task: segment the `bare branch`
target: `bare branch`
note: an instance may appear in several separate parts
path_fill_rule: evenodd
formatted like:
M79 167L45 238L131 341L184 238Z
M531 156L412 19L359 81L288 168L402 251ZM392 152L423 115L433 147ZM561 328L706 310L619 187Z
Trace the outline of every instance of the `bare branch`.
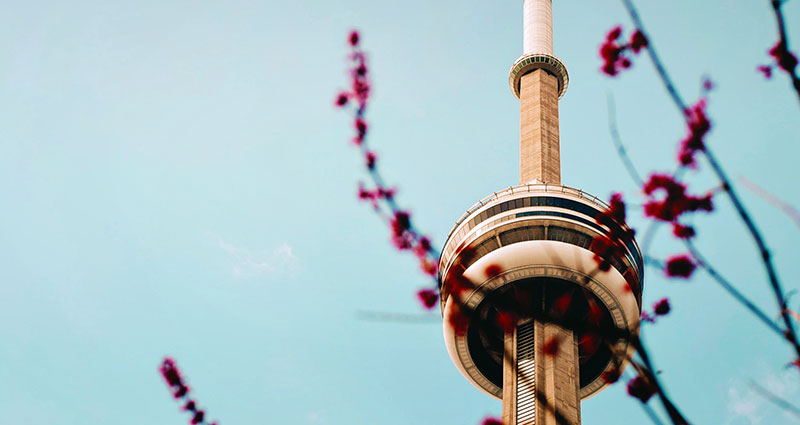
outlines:
M751 388L753 389L763 397L796 418L800 420L800 409L792 404L776 395L765 388L761 386L751 379L748 382Z
M800 211L795 207L772 194L766 189L742 176L737 179L744 187L770 204L779 209L787 215L794 222L796 226L800 227Z
M611 135L611 139L617 151L618 155L622 161L628 173L639 188L645 183L637 171L623 143L622 142L618 129L615 104L613 94L608 93L607 97L608 113L609 131Z
M760 232L757 228L749 213L741 201L730 180L727 176L714 154L708 146L704 145L698 150L703 152L710 165L725 189L736 211L747 228L759 251L762 262L765 268L771 289L781 312L781 316L786 327L785 337L794 348L798 358L800 358L800 347L794 325L785 309L786 302L783 289L772 261L770 252ZM655 68L674 103L683 114L688 126L692 128L692 111L685 104L671 80L658 56L652 41L647 44L647 49ZM644 27L632 0L621 0L638 30L644 32ZM780 1L776 6L780 7Z

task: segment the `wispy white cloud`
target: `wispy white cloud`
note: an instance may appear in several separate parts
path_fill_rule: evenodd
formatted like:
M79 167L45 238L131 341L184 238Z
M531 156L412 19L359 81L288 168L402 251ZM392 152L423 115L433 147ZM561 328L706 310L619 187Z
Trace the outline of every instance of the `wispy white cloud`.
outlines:
M325 411L313 411L308 414L307 423L312 424L321 425L325 425L330 423L327 416Z
M737 379L736 382L732 382L728 392L729 419L726 424L751 424L756 425L761 423L762 419L759 412L762 408L763 400L759 399L757 394L753 394L752 390L746 387L745 383Z
M729 417L725 424L748 424L757 425L762 423L771 422L776 418L791 418L791 423L797 423L797 417L783 411L755 389L747 379L741 378L731 379L728 394ZM753 379L759 386L781 398L792 401L797 399L800 394L800 382L797 378L795 369L787 369L779 373L773 372L764 372Z
M217 237L217 242L219 247L228 254L232 262L231 267L231 272L233 277L239 279L244 279L265 276L272 277L282 275L290 274L296 271L298 266L298 260L294 253L293 248L286 242L280 244L271 249L253 250L243 247L234 244L221 238Z

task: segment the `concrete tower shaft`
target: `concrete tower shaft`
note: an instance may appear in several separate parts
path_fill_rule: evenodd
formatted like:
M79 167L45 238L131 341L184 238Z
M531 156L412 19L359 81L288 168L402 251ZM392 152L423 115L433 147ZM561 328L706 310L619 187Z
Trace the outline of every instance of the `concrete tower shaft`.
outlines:
M540 182L557 185L561 185L560 144L557 78L543 69L536 69L521 77L520 88L520 184L536 183Z
M523 0L523 56L517 60L511 70L510 81L512 91L520 100L520 184L536 183L561 184L558 100L565 92L568 79L566 68L553 52L552 0Z

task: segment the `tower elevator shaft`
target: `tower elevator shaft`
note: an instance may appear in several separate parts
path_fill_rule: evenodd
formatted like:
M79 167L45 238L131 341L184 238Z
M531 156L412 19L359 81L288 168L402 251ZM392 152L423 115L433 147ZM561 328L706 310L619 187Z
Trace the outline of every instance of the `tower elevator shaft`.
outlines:
M506 332L504 341L502 425L580 425L580 396L578 343L574 332L552 323L545 323L535 320L530 320Z

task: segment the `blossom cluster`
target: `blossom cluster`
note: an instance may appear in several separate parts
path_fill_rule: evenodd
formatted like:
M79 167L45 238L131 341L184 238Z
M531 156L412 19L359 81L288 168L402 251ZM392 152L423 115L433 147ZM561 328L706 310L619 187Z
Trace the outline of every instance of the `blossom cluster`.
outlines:
M644 212L646 216L661 221L674 224L673 234L680 238L688 238L694 236L694 231L691 227L679 224L677 220L684 214L689 212L704 211L709 212L713 211L712 195L708 194L701 196L693 196L686 193L687 189L686 185L676 180L673 176L662 174L652 174L647 182L641 187L648 199L644 205Z
M663 298L654 304L651 312L646 311L642 311L641 316L641 320L644 322L655 323L659 316L664 316L670 313L671 309L671 306L667 298Z
M610 270L612 258L620 258L625 255L627 243L633 239L634 235L634 230L630 228L625 224L626 214L626 206L620 193L614 193L611 198L609 204L609 209L598 214L595 218L596 222L604 226L609 229L605 234L595 237L590 246L592 252L600 270L606 271Z
M771 78L773 69L776 66L794 77L795 70L798 64L798 58L793 52L789 51L785 40L779 40L773 47L768 50L768 55L773 58L773 63L765 65L758 65L757 70L763 74L767 79Z
M656 220L672 224L672 234L679 239L692 239L696 234L695 228L678 221L684 213L700 211L713 212L712 194L697 196L688 195L686 185L678 180L672 175L654 173L641 189L647 197L644 207L645 215ZM706 112L707 101L705 96L715 85L705 77L702 85L703 97L694 105L683 108L684 117L688 134L679 142L678 157L679 168L696 167L696 153L706 151L705 138L712 126ZM618 25L608 32L600 48L600 55L604 62L601 71L608 75L615 76L621 69L631 67L630 58L624 54L629 49L634 55L650 45L648 39L641 29L636 29L631 35L629 42L619 42L622 35L622 28ZM591 245L600 270L608 270L610 266L610 259L624 255L624 247L614 241L618 239L625 240L624 235L615 234L613 229L607 235L596 238ZM668 258L665 269L668 276L688 278L697 266L689 256L682 255ZM597 218L598 223L608 226L621 216L624 221L624 205L619 194L614 194L611 199L612 209ZM792 62L783 55L784 61Z
M691 107L687 108L684 112L688 129L688 135L681 141L678 158L681 166L696 166L695 157L696 152L705 150L704 138L711 128L711 124L705 113L706 103L705 99L700 99L696 104Z
M640 187L646 198L643 207L645 216L657 221L671 224L672 233L676 238L688 241L696 235L695 228L680 221L688 213L713 211L712 193L698 196L690 195L686 185L677 178L678 173L672 174L653 173ZM591 244L599 270L610 270L612 260L624 257L627 243L633 236L633 231L625 225L626 207L621 195L616 193L611 196L609 209L595 217L596 222L608 229L606 234L596 237ZM704 77L701 99L694 105L682 107L687 135L678 143L678 169L697 168L696 154L706 152L705 138L713 126L706 112L707 104L706 95L715 87L712 81ZM631 67L631 57L637 54L644 48L649 48L649 42L642 30L637 28L631 35L629 41L621 41L622 27L615 27L609 31L600 47L600 55L603 60L601 71L606 75L615 76L622 70ZM628 394L645 403L658 391L658 381L643 369L636 368L639 373L627 383ZM689 255L681 254L669 257L664 264L664 270L667 277L689 278L699 264ZM641 315L641 321L654 323L657 319L670 313L671 306L667 298L655 302L650 311L644 310ZM603 373L603 379L609 383L616 382L620 377L619 367Z
M604 62L600 69L604 73L610 76L616 76L622 69L626 69L632 66L631 60L627 52L637 55L640 51L648 46L648 40L644 33L637 29L632 33L628 42L620 40L622 33L622 26L617 26L609 31L599 49L599 53Z
M364 165L371 178L372 187L367 187L363 182L359 184L357 199L370 203L375 211L385 218L391 231L391 242L399 250L411 252L415 255L424 274L432 278L436 278L439 254L433 247L430 238L419 233L413 226L410 213L400 208L395 201L396 189L388 187L384 184L377 167L377 154L368 148L367 141L369 126L365 116L371 91L367 56L360 46L360 34L353 30L347 39L351 50L348 58L351 64L349 72L350 80L350 88L342 91L336 96L335 105L344 109L352 104L354 136L352 142L359 148L364 160ZM436 284L418 291L417 298L425 308L432 309L440 298Z
M647 378L640 374L628 382L627 387L627 391L629 395L638 399L643 403L645 403L656 393L657 389L655 385Z
M686 213L701 212L710 212L714 211L713 192L698 196L687 194L687 187L685 183L679 181L674 175L653 173L643 185L642 190L647 199L643 206L645 215L655 220L668 223L672 226L672 233L676 238L688 240L696 236L695 227L679 222ZM696 167L695 154L706 150L704 139L711 128L711 123L705 112L706 102L704 97L694 105L684 110L685 119L688 134L679 144L678 164L680 168ZM689 255L677 255L667 259L665 270L668 277L690 278L697 265ZM703 84L704 92L709 90L714 86L709 80L705 80Z
M172 392L174 398L181 400L184 403L182 409L190 413L190 419L189 423L194 425L201 424L208 424L205 421L205 412L197 407L197 402L193 399L189 397L190 389L185 383L183 378L175 362L172 358L167 357L163 361L159 368L159 371ZM215 421L208 425L216 425L219 423Z
M697 196L688 194L686 184L678 180L675 174L652 173L642 185L642 192L647 197L643 207L645 216L660 222L669 223L672 227L672 233L676 238L688 241L697 235L694 227L681 222L685 214L696 212L712 212L714 208L712 192ZM705 138L713 126L706 113L707 100L706 96L715 86L709 78L704 78L702 84L703 97L694 105L683 108L687 134L679 143L677 160L679 169L696 168L696 153L706 151ZM666 275L670 277L689 278L698 265L691 256L683 254L668 258L664 268Z
M502 424L501 420L495 417L486 417L481 423L481 425L502 425Z

